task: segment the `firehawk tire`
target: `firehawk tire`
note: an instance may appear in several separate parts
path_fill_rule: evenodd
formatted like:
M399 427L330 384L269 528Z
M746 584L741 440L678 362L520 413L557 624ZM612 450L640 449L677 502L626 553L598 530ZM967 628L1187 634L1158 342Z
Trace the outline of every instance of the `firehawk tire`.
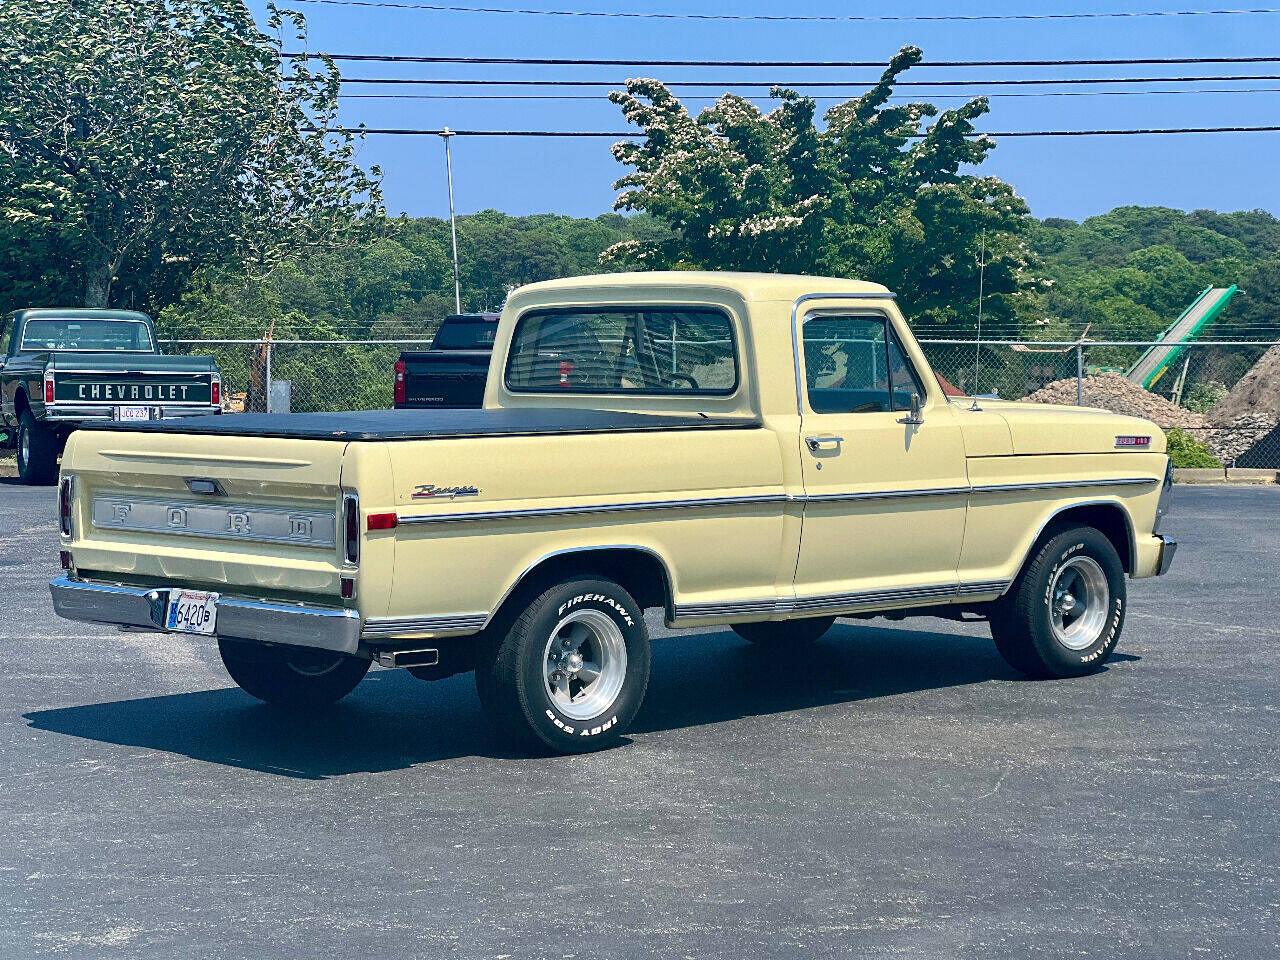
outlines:
M650 666L650 648L641 608L628 592L614 582L601 579L573 579L545 589L505 628L501 625L481 643L476 670L476 688L489 720L509 739L527 749L573 753L599 750L616 744L631 723L646 693Z
M1059 532L1038 548L1009 594L993 609L990 624L996 647L1006 661L1017 670L1034 678L1064 678L1084 675L1098 671L1117 645L1123 625L1127 595L1123 567L1115 548L1103 533L1088 527L1075 527Z
M782 649L791 646L798 646L815 642L828 632L835 621L835 617L819 617L817 618L800 618L783 621L770 621L754 623L737 624L732 626L733 631L746 640L760 647Z
M332 704L349 694L364 677L371 665L370 660L301 647L276 646L219 637L219 650L226 669L238 686L253 697L272 705L301 709L314 709Z
M48 485L54 483L57 477L57 437L51 430L36 421L28 409L22 413L19 422L16 457L19 477L26 485Z

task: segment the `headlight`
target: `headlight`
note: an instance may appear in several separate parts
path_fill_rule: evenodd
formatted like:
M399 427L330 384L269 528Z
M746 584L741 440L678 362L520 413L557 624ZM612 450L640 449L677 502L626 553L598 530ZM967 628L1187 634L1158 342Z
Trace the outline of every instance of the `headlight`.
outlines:
M1171 459L1167 459L1167 465L1156 510L1152 533L1158 533L1163 519L1169 512L1171 505L1171 498L1173 483L1173 469Z

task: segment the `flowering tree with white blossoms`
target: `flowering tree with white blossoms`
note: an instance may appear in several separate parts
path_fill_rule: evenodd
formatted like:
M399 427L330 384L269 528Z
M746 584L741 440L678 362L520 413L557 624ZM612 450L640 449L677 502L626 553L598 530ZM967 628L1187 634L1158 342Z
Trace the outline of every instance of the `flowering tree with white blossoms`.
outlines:
M695 118L661 81L629 79L626 90L609 94L629 122L644 130L645 140L615 143L612 155L634 170L616 182L615 210L648 211L671 227L670 236L649 242L629 240L607 249L601 260L632 263L647 269L709 268L822 274L872 279L896 289L917 317L931 323L970 322L976 309L980 237L985 229L987 312L1009 319L1019 314L1037 285L1034 259L1021 238L1031 221L1026 203L999 179L960 172L962 167L980 165L995 143L975 133L973 122L989 111L985 97L941 113L928 103L887 104L899 76L923 57L918 47L905 47L893 58L877 84L866 94L828 109L822 130L815 123L816 101L780 87L770 91L781 103L768 114L743 97L728 93ZM925 129L925 118L938 118Z

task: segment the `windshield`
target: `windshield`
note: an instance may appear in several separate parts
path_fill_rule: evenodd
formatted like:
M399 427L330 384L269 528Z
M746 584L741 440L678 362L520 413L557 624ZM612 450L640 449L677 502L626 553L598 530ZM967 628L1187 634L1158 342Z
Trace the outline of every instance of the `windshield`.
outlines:
M455 350L474 350L493 349L498 324L496 320L446 320L439 328L432 344L432 349Z
M78 351L119 351L150 352L154 349L149 328L144 322L134 320L57 318L28 320L23 329L21 349L31 351L55 350Z

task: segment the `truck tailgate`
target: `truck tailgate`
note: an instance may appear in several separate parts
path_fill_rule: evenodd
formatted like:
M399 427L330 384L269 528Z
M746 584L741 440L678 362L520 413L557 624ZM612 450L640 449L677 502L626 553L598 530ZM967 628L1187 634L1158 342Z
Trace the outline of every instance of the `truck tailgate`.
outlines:
M94 430L73 433L63 457L63 474L74 476L74 554L79 575L150 584L171 581L214 589L239 588L261 596L286 597L292 594L338 596L340 568L338 514L344 442L232 436L193 437L179 433L156 434Z

